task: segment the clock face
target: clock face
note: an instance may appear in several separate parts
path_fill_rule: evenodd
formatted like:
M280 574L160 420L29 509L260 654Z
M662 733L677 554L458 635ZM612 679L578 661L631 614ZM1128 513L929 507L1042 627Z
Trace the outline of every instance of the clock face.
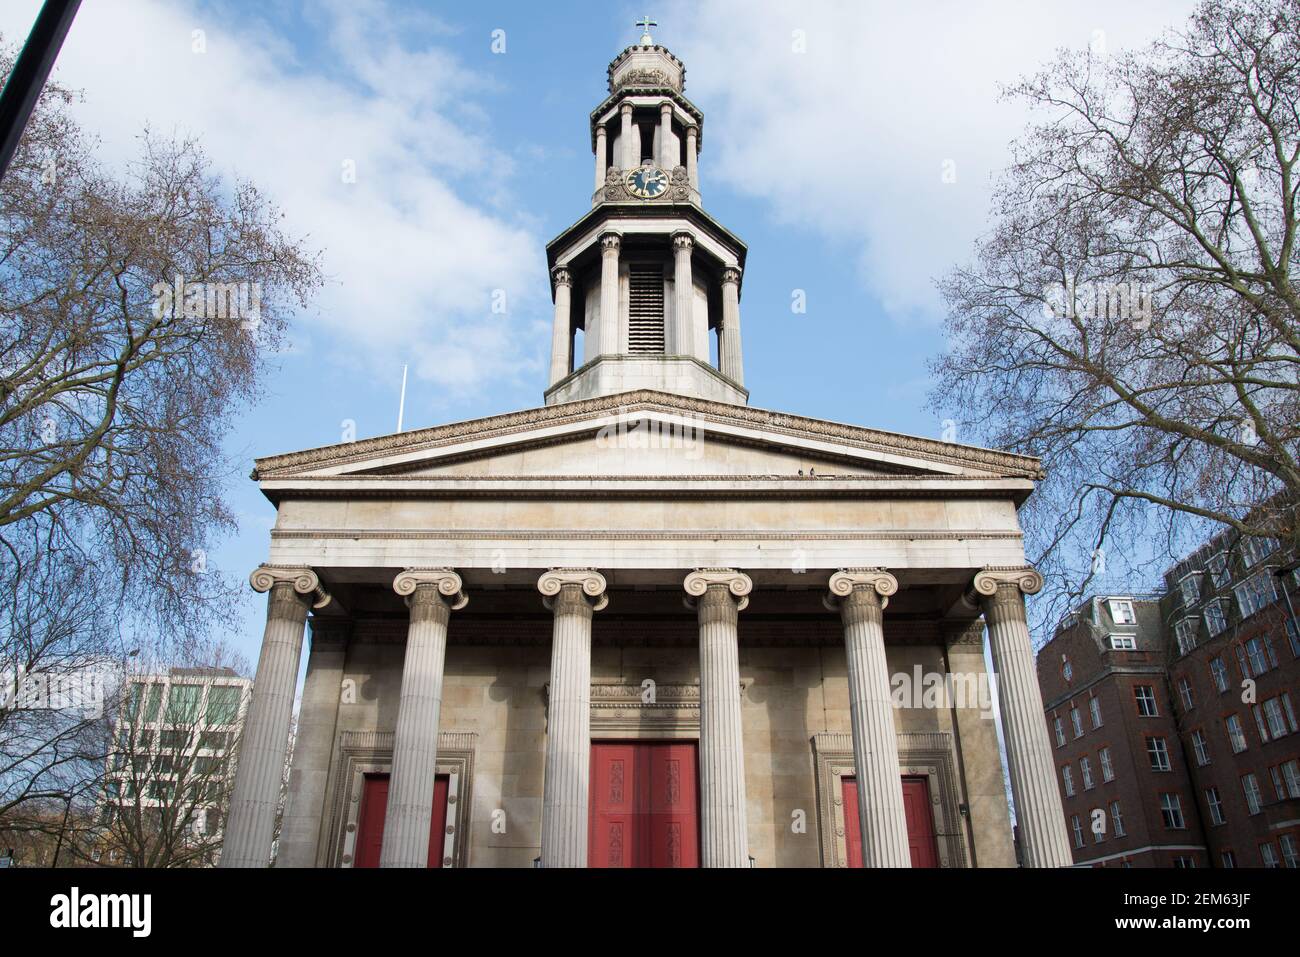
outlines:
M626 179L626 188L635 196L647 199L655 198L663 194L669 188L669 176L665 171L657 167L649 166L643 166L629 172Z

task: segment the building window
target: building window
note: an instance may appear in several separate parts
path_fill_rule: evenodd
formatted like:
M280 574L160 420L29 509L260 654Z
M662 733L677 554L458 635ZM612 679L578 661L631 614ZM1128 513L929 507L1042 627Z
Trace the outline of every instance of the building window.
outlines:
M1250 568L1262 561L1278 549L1278 540L1269 537L1243 536L1239 541L1239 551L1242 558L1243 567Z
M1289 693L1284 693L1254 706L1253 709L1262 744L1297 731L1295 714L1291 704Z
M1276 851L1271 843L1266 843L1259 845L1262 863L1265 868L1279 868L1279 862Z
M1175 633L1180 654L1186 655L1195 649L1197 636L1195 623L1194 619L1185 618L1175 623Z
M1100 844L1104 842L1105 838L1105 816L1103 811L1098 808L1091 811L1092 831L1094 840L1094 844Z
M1084 733L1080 713L1077 707L1072 707L1070 711L1070 717L1075 739L1082 737Z
M1112 830L1116 837L1120 837L1125 836L1126 832L1124 828L1120 805L1118 801L1113 801L1110 806L1110 811L1112 823Z
M1091 721L1093 730L1101 728L1103 723L1101 713L1100 702L1098 698L1094 696L1089 698L1089 708Z
M210 726L232 725L237 722L241 695L241 687L228 685L213 685L208 690L206 713L206 724Z
M1288 616L1286 623L1286 629L1289 645L1294 658L1300 658L1300 631L1294 618Z
M1235 854L1232 850L1223 850L1221 853L1222 868L1236 868Z
M1279 844L1281 849L1284 866L1289 869L1295 869L1300 868L1300 850L1298 850L1296 837L1293 835L1284 835L1279 838Z
M1071 824L1075 848L1082 848L1084 845L1084 839L1082 827L1080 819L1078 815L1071 815Z
M1064 732L1063 723L1059 716L1053 716L1053 722L1055 734L1058 747L1063 747L1066 743L1066 737Z
M1067 682L1071 682L1073 674L1072 664L1066 655L1062 653L1062 662L1061 669L1063 678Z
M1169 771L1171 768L1166 740L1161 737L1148 737L1146 740L1151 770L1156 771Z
M1262 806L1260 789L1254 773L1248 773L1241 778L1243 792L1247 802L1249 815L1259 814Z
M1212 658L1209 664L1210 671L1215 685L1219 693L1225 693L1228 689L1227 670L1224 662L1221 656L1217 656Z
M1190 711L1195 707L1192 688L1189 679L1185 676L1181 676L1178 680L1178 691L1185 711Z
M1204 791L1212 825L1218 826L1225 823L1222 807L1222 803L1216 787L1210 787Z
M1110 752L1108 747L1104 747L1099 752L1099 757L1103 780L1107 782L1114 780L1114 775Z
M1228 581L1228 570L1226 556L1222 551L1208 557L1206 567L1210 574L1212 583L1216 589L1224 587Z
M1271 643L1267 636L1256 636L1237 646L1236 651L1238 662L1243 678L1255 677L1277 667L1278 662Z
M1133 687L1139 715L1149 717L1158 716L1158 712L1153 687L1140 685Z
M663 265L655 263L634 263L629 263L629 274L628 351L633 354L661 355L665 353L664 288Z
M1065 795L1069 797L1075 794L1071 765L1066 765L1061 767L1061 772Z
M1202 767L1210 764L1211 760L1208 747L1208 741L1202 729L1197 729L1192 732L1192 739L1197 765Z
M1271 573L1266 569L1246 579L1236 586L1234 589L1242 619L1245 619L1273 603L1277 598L1274 579Z
M1293 759L1280 766L1288 797L1300 799L1300 759Z
M1286 789L1284 784L1280 766L1275 766L1269 769L1275 791L1275 795L1278 801L1285 800L1287 796Z
M1163 823L1166 828L1180 830L1185 828L1185 824L1179 795L1172 793L1162 793L1160 797Z
M1130 635L1111 634L1110 637L1110 643L1113 650L1136 650L1136 644L1134 636Z
M1214 600L1206 605L1203 615L1209 635L1213 637L1223 632L1226 627L1226 619L1222 605L1219 600Z
M1195 859L1191 857L1179 855L1173 859L1173 867L1179 869L1195 869Z
M1241 753L1247 749L1247 743L1239 716L1235 713L1225 717L1225 727L1230 744L1234 753Z
M1087 790L1094 788L1094 782L1091 767L1090 760L1086 755L1080 759L1081 776L1084 788Z
M1112 620L1117 624L1136 624L1136 617L1133 603L1131 599L1123 599L1111 598L1109 604Z
M1179 584L1183 605L1189 608L1197 603L1200 596L1199 573L1193 572L1187 574L1180 580Z

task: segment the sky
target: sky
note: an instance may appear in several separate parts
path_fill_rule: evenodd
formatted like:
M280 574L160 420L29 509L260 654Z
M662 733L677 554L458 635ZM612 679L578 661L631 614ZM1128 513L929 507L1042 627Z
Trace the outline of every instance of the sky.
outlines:
M130 162L143 129L198 137L219 173L256 182L283 209L285 229L322 252L327 285L293 322L288 346L271 359L264 401L240 411L227 446L237 465L227 494L241 526L207 561L242 578L266 558L275 511L246 477L255 457L395 432L403 366L409 366L404 428L417 428L542 405L552 320L544 245L589 210L593 171L587 116L606 95L606 66L641 34L633 22L647 13L658 22L653 37L686 62L686 94L704 113L700 175L704 208L749 245L741 306L746 382L753 406L938 438L960 410L927 410L927 361L941 350L943 309L933 281L971 256L974 242L987 228L991 187L1031 114L999 91L1068 49L1101 57L1142 45L1192 12L1192 0L907 3L752 0L668 0L647 6L610 2L440 2L399 0L84 0L56 67L57 80L85 94L74 115L101 142L100 157L112 167ZM265 602L249 591L230 645L256 662ZM0 32L10 46L26 38L39 0L4 0Z

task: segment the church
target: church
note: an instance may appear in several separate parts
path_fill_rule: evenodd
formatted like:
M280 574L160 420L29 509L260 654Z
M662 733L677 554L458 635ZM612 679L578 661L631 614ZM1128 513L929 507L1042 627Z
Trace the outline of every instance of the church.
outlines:
M1037 459L749 406L741 339L746 245L706 211L703 113L685 94L685 65L652 37L646 32L608 65L608 94L589 115L595 174L589 208L546 247L555 315L544 403L536 408L258 459L253 477L277 511L267 559L250 581L267 599L267 618L220 862L224 866L309 867L994 867L1071 865L1024 605L1043 580L1025 561L1018 512L1042 473ZM304 642L308 659L285 797L281 793ZM1000 716L1020 850L1016 851L995 719Z

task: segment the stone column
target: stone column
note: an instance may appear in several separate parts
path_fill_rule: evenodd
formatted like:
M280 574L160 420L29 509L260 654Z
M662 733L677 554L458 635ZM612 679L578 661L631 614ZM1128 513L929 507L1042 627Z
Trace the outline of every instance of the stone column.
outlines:
M621 152L622 156L621 160L622 168L624 172L632 169L639 165L639 156L634 153L632 115L633 117L633 107L631 103L624 102L620 107L621 127L620 136Z
M689 183L692 189L699 191L698 166L698 127L692 123L686 127L687 144L686 155L686 161Z
M687 575L683 585L688 594L687 605L697 610L700 647L700 742L699 746L702 866L711 868L748 867L746 798L738 657L738 612L746 607L753 582L749 577L733 569L699 569Z
M604 233L600 238L602 252L600 297L596 349L587 351L590 356L613 355L618 354L619 300L619 261L621 242L619 233Z
M252 693L242 732L235 786L227 818L220 867L268 867L285 760L305 622L308 607L323 608L330 600L312 569L264 565L253 572L249 581L256 592L269 593L266 626Z
M541 839L541 863L543 867L587 867L588 860L589 793L591 744L590 731L591 631L593 612L607 606L605 577L590 569L552 569L541 576L537 585L554 617L548 705L547 737Z
M312 618L311 623L311 642L300 713L277 856L277 868L316 867L329 769L334 747L347 645L352 623L349 618Z
M848 671L850 714L864 867L908 868L911 864L888 668L884 644L883 611L889 596L898 591L897 579L883 569L843 569L830 577L828 607L839 610L843 625Z
M1027 867L1067 867L1073 863L1037 678L1023 595L1039 592L1044 581L1032 567L988 567L976 575L972 586L981 603L987 623L1015 809Z
M691 234L684 232L673 233L672 242L675 256L674 269L674 328L671 354L682 356L695 355L694 343L692 257L694 239Z
M740 323L739 298L740 269L728 267L722 270L722 318L719 355L720 371L739 385L744 384Z
M553 385L569 374L571 302L572 277L568 270L558 266L552 273L555 287L553 329L549 385Z
M679 165L677 152L673 148L675 142L672 131L673 106L671 102L663 102L660 108L661 113L659 126L660 148L660 166L670 173Z
M447 630L451 610L462 608L468 602L461 590L461 577L449 569L406 569L394 579L394 590L406 598L410 612L385 824L380 859L380 867L427 868L436 766L439 714L441 704Z
M607 136L605 124L601 123L596 126L595 133L595 189L598 193L605 187L607 172Z

